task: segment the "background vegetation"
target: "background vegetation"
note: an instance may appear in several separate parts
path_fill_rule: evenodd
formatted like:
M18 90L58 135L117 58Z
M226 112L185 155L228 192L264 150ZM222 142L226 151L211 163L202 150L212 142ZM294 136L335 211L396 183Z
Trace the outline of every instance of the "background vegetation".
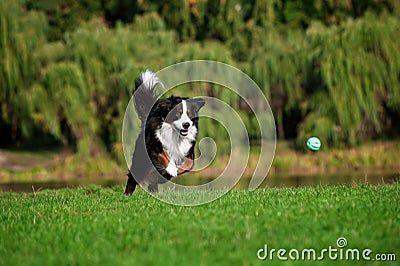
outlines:
M196 59L209 59L229 63L241 69L256 81L269 100L276 119L279 138L303 140L311 134L319 136L327 147L354 146L362 141L385 137L397 137L400 133L400 54L400 3L395 0L341 0L337 1L281 0L266 1L256 0L226 0L214 1L200 0L160 1L102 0L69 1L53 0L1 0L0 8L0 147L21 145L30 141L46 137L84 154L93 154L100 150L106 150L117 158L122 158L121 135L122 118L131 93L134 78L145 68L156 70L180 61ZM251 116L235 97L227 96L215 86L204 84L201 92L218 97L241 109L242 118L251 120ZM220 135L222 128L206 121L202 135ZM190 88L185 88L185 93L190 94ZM250 132L255 140L258 135Z

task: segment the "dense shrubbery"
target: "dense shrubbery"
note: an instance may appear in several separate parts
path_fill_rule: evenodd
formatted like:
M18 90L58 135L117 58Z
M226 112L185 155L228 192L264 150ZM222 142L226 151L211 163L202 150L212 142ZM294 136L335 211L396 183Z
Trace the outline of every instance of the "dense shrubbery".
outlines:
M399 28L400 24L398 18L390 17L378 19L374 16L369 15L361 19L349 21L341 26L327 28L317 23L308 28L304 34L289 33L287 37L278 36L268 39L264 44L256 48L250 60L249 66L251 75L265 90L265 94L270 96L270 101L274 111L280 135L283 139L285 133L292 137L292 133L285 130L289 127L289 122L283 120L288 119L298 124L296 137L302 140L312 133L323 138L325 143L336 144L343 143L353 145L363 139L375 137L387 133L398 133L399 127L393 122L399 118L400 72L399 43L395 40L400 32Z
M145 68L157 70L176 62L194 59L210 59L225 62L240 68L257 82L269 100L275 115L280 138L295 138L302 140L311 134L319 135L328 145L356 145L360 140L399 134L400 102L400 42L396 39L400 34L400 24L397 1L286 1L282 0L268 1L177 1L167 5L162 1L129 1L119 0L97 1L73 1L25 0L22 5L10 0L0 1L0 107L1 144L17 144L44 134L48 134L83 153L92 152L102 146L116 154L121 154L121 125L125 107L129 100L134 78ZM206 135L221 129L207 122L202 133ZM238 98L221 95L222 99L238 107ZM244 119L251 119L246 112L242 112ZM211 90L217 91L218 87L210 86Z

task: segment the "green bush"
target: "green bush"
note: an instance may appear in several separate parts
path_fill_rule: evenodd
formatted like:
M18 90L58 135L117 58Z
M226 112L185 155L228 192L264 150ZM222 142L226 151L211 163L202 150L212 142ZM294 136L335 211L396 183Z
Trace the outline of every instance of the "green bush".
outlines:
M19 2L6 0L0 2L0 115L1 145L15 145L48 133L66 145L72 145L78 152L89 154L103 147L121 159L121 125L126 106L131 96L133 81L142 70L149 68L156 71L177 62L198 59L208 59L227 63L242 69L256 81L268 99L274 113L280 138L296 138L299 142L311 135L317 135L324 141L324 147L349 145L380 136L397 136L400 131L397 121L400 116L400 45L396 37L400 35L400 25L397 1L313 1L247 1L179 1L171 5L160 1L133 1L126 7L127 1L67 1L62 3L45 0ZM179 91L181 95L212 94L239 110L240 100L237 96L216 85L203 85L194 90L189 86ZM238 110L247 125L252 143L258 143L257 123L250 113ZM224 137L224 131L209 121L204 123L204 136L217 133ZM230 152L222 136L218 141Z

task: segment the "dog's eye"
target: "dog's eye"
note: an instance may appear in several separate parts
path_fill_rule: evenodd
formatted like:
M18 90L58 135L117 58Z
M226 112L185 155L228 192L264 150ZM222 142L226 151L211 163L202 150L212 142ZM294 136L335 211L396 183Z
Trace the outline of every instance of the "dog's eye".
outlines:
M180 115L183 111L182 109L179 109L179 110Z

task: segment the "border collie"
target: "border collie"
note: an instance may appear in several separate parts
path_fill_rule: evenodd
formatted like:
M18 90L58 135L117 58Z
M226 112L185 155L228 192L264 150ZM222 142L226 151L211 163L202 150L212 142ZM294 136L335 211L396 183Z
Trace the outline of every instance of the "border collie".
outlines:
M124 195L130 195L135 189L137 184L145 181L149 184L148 189L151 192L158 192L158 185L166 182L172 178L191 170L193 168L194 154L194 150L198 128L198 113L200 109L205 103L204 99L200 98L188 98L172 96L164 99L158 99L155 89L158 84L163 85L158 77L151 70L146 70L135 80L134 103L137 112L142 124L140 133L137 139L132 159L132 165L128 174L128 179Z

